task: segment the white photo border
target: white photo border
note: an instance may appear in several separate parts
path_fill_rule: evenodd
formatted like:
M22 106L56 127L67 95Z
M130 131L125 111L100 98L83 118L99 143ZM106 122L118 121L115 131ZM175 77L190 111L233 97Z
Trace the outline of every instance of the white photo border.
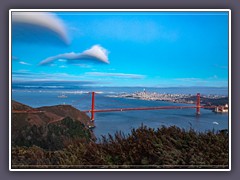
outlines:
M10 9L9 12L9 171L231 171L231 10L229 9ZM229 162L228 169L172 169L163 169L165 168L159 169L133 169L129 168L125 169L121 168L122 169L105 169L101 168L95 169L65 169L61 168L57 169L20 169L12 168L11 159L11 148L12 150L11 141L11 134L12 100L12 59L11 61L12 53L12 36L11 38L12 28L11 24L12 22L12 12L115 12L146 12L202 12L228 12L228 69L228 86L229 108L228 128L229 140Z

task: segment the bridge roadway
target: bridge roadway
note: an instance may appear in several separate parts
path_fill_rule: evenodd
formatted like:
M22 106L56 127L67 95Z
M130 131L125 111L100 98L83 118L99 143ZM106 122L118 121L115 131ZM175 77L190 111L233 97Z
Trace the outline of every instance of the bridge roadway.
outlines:
M108 109L104 109L84 110L81 112L86 112L86 113L94 111L95 112L110 112L125 111L142 110L155 110L172 109L183 109L200 108L204 108L213 109L217 106L199 106L201 107L195 106L161 106L159 107L147 107L131 108L118 108ZM45 111L29 110L13 110L12 113L42 113Z
M94 109L94 106L93 107L92 105L92 109L88 110L81 111L87 113L91 113L91 118L90 116L91 121L94 121L94 114L100 112L114 112L121 111L119 112L126 111L143 110L153 110L176 109L187 109L196 108L196 114L199 115L200 115L200 108L204 108L211 109L215 108L217 106L205 106L197 105L193 106L169 106L151 107L147 107L129 108L122 108L104 109ZM13 110L12 113L42 113L45 111L30 110L26 110L22 111L18 110ZM60 121L61 119L62 118L58 119L55 121ZM93 105L94 105L94 103L93 101Z
M109 112L124 111L141 110L155 110L172 109L183 109L200 108L204 108L213 109L217 106L162 106L158 107L147 107L131 108L124 108L102 109L87 110L81 111L84 112L88 113L91 112Z

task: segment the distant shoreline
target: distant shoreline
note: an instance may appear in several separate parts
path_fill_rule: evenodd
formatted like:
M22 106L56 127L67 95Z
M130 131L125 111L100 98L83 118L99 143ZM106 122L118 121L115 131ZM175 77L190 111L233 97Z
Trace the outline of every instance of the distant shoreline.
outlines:
M151 101L159 101L176 103L191 104L195 104L196 102L196 95L188 94L178 94L162 93L150 92L146 92L142 91L144 92L126 93L124 93L113 96L108 96L111 97L116 97L130 99L137 99ZM209 96L203 95L205 96L201 96L201 103L204 105L216 105L216 106L220 105L224 105L229 103L228 96L216 95L207 95Z

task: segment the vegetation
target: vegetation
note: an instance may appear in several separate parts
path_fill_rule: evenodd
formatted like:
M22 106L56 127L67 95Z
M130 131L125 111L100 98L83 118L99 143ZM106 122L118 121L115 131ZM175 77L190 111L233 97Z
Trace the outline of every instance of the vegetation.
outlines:
M58 150L62 149L66 146L73 141L77 141L79 138L80 140L88 142L95 139L92 135L92 132L88 129L84 127L86 126L79 121L75 121L70 118L71 117L67 117L63 119L63 120L45 125L46 126L27 125L23 127L18 129L18 132L14 132L15 136L12 139L12 146L14 147L19 146L23 146L30 147L34 145L42 148L48 150Z
M143 126L137 129L133 129L130 134L126 135L118 132L114 135L103 136L99 142L95 142L90 137L90 133L81 129L79 124L73 123L75 122L68 118L57 125L50 125L48 128L47 138L43 140L39 136L41 129L34 127L26 133L34 132L34 138L27 142L23 141L22 139L15 143L12 149L12 164L13 168L228 168L229 158L228 147L229 149L228 135L225 131L219 132L215 132L211 131L203 133L196 133L193 129L186 131L175 126L169 127L162 127L156 130Z

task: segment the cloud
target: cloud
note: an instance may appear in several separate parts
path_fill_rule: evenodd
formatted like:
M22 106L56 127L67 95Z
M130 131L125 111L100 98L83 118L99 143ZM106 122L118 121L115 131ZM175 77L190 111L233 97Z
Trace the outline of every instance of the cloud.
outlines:
M57 80L61 81L66 80L66 81L73 80L85 80L83 76L77 75L73 75L65 73L38 73L26 71L14 71L13 70L12 75L13 80L18 81L24 81L28 80L33 81L47 80L52 81L57 79Z
M218 77L219 76L215 75L211 77L209 78L211 79L218 79Z
M201 85L209 83L208 82L208 80L199 78L177 78L173 80L183 83L187 83L197 85Z
M19 58L15 56L12 56L12 60L19 60Z
M24 70L20 70L18 71L13 71L12 74L12 82L38 82L49 83L49 85L54 85L54 82L59 83L69 83L69 85L77 85L77 83L82 82L82 85L85 85L90 84L88 85L95 84L109 84L109 82L102 80L104 81L100 81L95 79L91 79L87 78L84 74L82 75L76 75L64 73L41 73L31 72ZM38 84L39 86L41 85L39 84Z
M32 65L32 64L19 60L21 59L15 56L12 56L12 61L16 62L22 65L28 65L28 66Z
M19 63L23 65L31 65L31 64L21 61Z
M91 49L86 50L81 53L73 53L75 52L60 54L55 56L49 57L39 63L39 65L46 65L50 64L54 61L60 59L65 59L69 61L67 62L72 62L76 60L94 60L98 62L109 64L108 55L108 51L99 45L95 45L90 48Z
M57 88L57 89L62 88L66 88L72 87L70 88L75 88L75 89L80 87L81 86L93 85L98 84L98 82L92 81L81 80L71 81L66 81L60 80L62 81L56 80L41 79L33 80L27 79L25 80L21 80L13 81L12 83L12 87L15 88L28 88L26 89L33 88L48 88L52 89Z
M114 77L126 78L133 79L142 79L146 77L143 75L137 74L133 74L117 73L113 73L97 72L89 72L84 74L91 76L96 76L100 77L98 76Z
M22 41L28 40L31 41L32 39L28 37L34 37L34 38L38 37L38 40L44 39L43 36L47 34L47 33L51 35L53 38L57 36L60 40L66 44L69 44L69 40L66 29L64 24L55 14L47 12L12 12L12 23L13 39L18 39ZM50 38L45 38L45 40L49 39Z
M57 61L62 62L66 62L66 60L64 59L60 59Z
M175 84L177 84L183 86L214 86L212 87L217 86L215 87L224 86L228 86L228 80L226 79L220 79L217 75L213 75L215 76L204 78L176 78L171 81Z
M228 69L228 65L224 65L214 64L215 67L222 69Z
M33 74L26 70L20 70L18 71L14 71L12 72L12 76L17 76L21 75L19 76L24 75L29 75L29 76Z
M92 68L92 65L86 64L75 64L75 65L80 67L83 68Z
M187 82L192 81L200 81L203 79L197 78L175 78L174 80Z

